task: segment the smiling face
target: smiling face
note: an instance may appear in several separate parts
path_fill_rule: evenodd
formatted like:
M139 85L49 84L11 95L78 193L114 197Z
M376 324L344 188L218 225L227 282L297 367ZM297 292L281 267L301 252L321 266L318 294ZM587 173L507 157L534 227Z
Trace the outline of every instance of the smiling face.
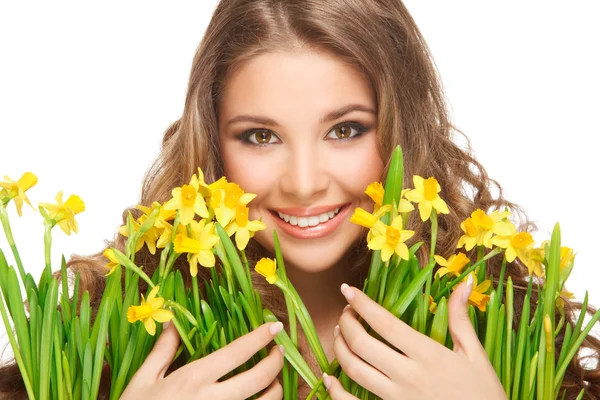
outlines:
M262 54L247 62L228 78L219 106L219 121L220 143L226 177L257 197L250 203L250 219L262 219L268 229L256 233L255 240L274 253L272 230L276 228L287 266L313 272L326 270L338 263L361 236L362 228L348 221L357 206L372 211L372 200L363 192L370 183L380 180L384 165L378 154L377 121L375 95L367 80L358 71L326 53L307 52L296 54L278 52Z

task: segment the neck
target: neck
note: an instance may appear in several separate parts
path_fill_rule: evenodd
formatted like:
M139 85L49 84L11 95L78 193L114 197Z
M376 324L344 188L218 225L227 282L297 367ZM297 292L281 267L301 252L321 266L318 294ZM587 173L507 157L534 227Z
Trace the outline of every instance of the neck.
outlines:
M288 276L305 305L311 317L319 335L327 333L331 333L333 328L337 323L343 309L347 303L340 291L340 287L342 283L346 283L350 285L357 285L357 282L349 281L349 276L348 272L349 264L346 260L342 260L335 265L327 270L316 272L308 272L290 266L287 270Z

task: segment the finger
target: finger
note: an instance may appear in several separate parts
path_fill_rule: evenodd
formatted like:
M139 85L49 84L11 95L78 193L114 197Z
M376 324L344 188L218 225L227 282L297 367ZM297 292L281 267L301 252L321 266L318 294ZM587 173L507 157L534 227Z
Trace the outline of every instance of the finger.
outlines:
M473 280L472 275L469 275L468 281L459 285L450 296L448 303L448 317L449 329L454 346L455 352L466 355L470 359L474 357L479 358L484 352L470 319L468 313L468 299L472 290Z
M407 363L414 362L375 338L369 334L358 320L356 312L350 308L343 313L339 321L339 329L342 334L344 339L352 352L371 365L389 377L397 377L401 372L406 370Z
M334 345L334 352L337 359L344 372L353 380L366 389L381 397L385 393L389 393L392 385L392 383L388 377L372 366L366 363L350 350L342 334L335 336Z
M390 312L374 301L361 291L353 287L343 284L341 288L342 293L355 311L384 339L411 358L416 359L422 359L431 354L432 345L442 346L424 335L413 329Z
M211 382L217 381L221 377L247 361L251 357L257 352L268 344L283 328L283 324L279 322L274 323L270 322L264 324L247 334L235 340L223 348L189 364L197 368L199 375ZM272 378L265 386L265 387L271 382Z
M140 379L151 383L163 378L167 370L171 364L180 342L180 337L174 325L171 322L163 324L163 330L151 351L140 368L132 379Z
M281 385L276 378L267 389L258 399L261 400L279 400L283 398L283 389Z
M263 359L257 364L249 370L243 372L223 382L218 383L219 389L224 393L236 393L237 396L244 399L252 396L269 386L279 373L283 366L283 354L278 346L274 346L267 357Z
M337 378L324 374L323 379L325 386L332 399L333 400L358 400L358 398L345 391L343 387Z

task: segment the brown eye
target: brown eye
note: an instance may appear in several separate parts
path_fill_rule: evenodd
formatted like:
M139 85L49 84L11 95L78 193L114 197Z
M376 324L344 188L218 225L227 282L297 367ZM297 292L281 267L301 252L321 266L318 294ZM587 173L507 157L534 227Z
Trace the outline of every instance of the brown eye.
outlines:
M348 126L340 126L335 129L335 134L338 138L343 139L350 137L352 129Z
M346 140L354 139L360 136L368 130L367 128L357 123L346 123L335 126L331 130L327 136L328 139L339 140L345 141Z
M268 131L259 131L255 132L255 136L257 144L266 144L270 142L272 138L272 133Z

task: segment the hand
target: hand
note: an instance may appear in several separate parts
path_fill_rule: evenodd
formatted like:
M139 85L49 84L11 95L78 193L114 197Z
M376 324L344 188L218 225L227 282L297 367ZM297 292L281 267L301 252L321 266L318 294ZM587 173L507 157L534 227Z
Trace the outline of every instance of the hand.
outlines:
M507 399L503 388L473 328L467 313L467 300L472 288L463 283L454 291L449 300L449 329L454 345L453 351L413 329L359 290L342 284L342 292L350 304L344 311L334 332L334 352L342 368L350 378L371 392L384 399ZM345 391L338 380L333 377L324 376L326 385L333 400L356 399ZM359 314L374 331L402 353L392 348L368 334L357 318Z
M266 323L256 329L215 352L192 362L176 370L165 378L165 374L179 345L179 335L173 324L164 329L149 355L134 376L121 397L122 400L137 399L231 399L246 399L267 388L259 399L282 399L283 390L276 378L283 365L283 354L277 345L273 347L267 357L250 369L222 382L218 382L219 378L241 365L270 342L283 327L281 323L276 323Z

